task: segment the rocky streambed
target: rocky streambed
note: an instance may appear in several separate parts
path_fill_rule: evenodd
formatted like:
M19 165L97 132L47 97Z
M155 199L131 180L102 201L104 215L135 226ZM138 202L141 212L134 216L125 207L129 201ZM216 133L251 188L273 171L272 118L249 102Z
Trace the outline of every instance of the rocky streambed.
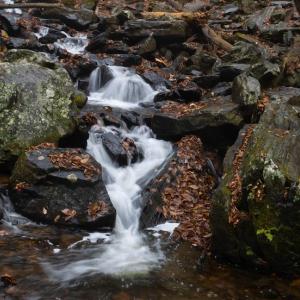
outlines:
M299 43L300 19L292 1L198 1L72 1L35 7L36 1L26 1L32 8L2 10L0 2L0 234L0 295L9 299L79 299L86 297L93 299L262 299L298 299L299 295L300 252L298 143L300 103Z

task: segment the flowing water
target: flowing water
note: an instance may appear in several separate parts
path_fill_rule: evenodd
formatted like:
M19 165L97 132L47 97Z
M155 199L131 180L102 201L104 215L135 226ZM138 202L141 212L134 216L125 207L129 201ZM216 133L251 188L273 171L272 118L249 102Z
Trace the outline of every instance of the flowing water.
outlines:
M128 274L145 273L158 266L164 259L164 255L160 250L159 243L153 245L152 249L146 244L145 237L139 230L139 221L142 203L141 194L143 188L157 173L172 152L172 145L168 142L157 140L147 126L136 127L131 130L119 129L111 126L102 128L102 132L118 133L123 138L129 138L134 141L138 149L143 155L143 159L122 168L115 162L111 160L102 144L101 135L99 136L98 126L91 129L87 150L102 166L104 170L104 179L108 193L117 213L115 229L109 240L102 245L100 250L87 259L80 260L66 265L58 264L54 268L46 264L47 272L60 281L73 279L84 274L92 275L98 273L121 275ZM96 70L91 76L90 88L92 92L89 101L95 104L109 104L113 102L123 109L123 103L137 105L142 102L152 100L155 93L150 86L143 81L141 77L122 67L109 67L114 77L103 86Z
M138 107L140 103L151 102L157 92L152 89L150 85L145 82L141 77L128 68L116 66L107 66L113 78L104 84L102 82L102 73L101 68L95 69L91 75L90 83L89 87L91 92L89 99L89 104L100 105L108 105L112 107L118 107L124 109L130 109Z
M125 128L102 127L101 132L109 132L133 139L143 158L134 163L129 162L129 166L121 167L110 159L103 146L98 124L90 132L87 149L103 167L106 187L117 214L115 229L111 232L90 232L82 230L35 224L15 212L5 192L0 189L0 206L5 211L0 228L0 275L8 274L16 279L17 285L5 288L0 284L0 299L86 299L121 300L138 299L142 300L159 299L183 300L190 299L216 300L249 299L256 300L269 298L276 299L300 299L300 293L296 282L291 282L268 275L264 276L199 260L200 252L189 244L173 242L170 236L178 224L168 222L141 232L139 226L142 203L141 192L147 184L159 171L172 153L172 144L157 139L146 125L129 129ZM110 80L104 82L100 67L91 74L89 105L107 105L121 109L134 109L147 102L151 102L156 92L152 88L130 69L119 67L107 67L112 76Z

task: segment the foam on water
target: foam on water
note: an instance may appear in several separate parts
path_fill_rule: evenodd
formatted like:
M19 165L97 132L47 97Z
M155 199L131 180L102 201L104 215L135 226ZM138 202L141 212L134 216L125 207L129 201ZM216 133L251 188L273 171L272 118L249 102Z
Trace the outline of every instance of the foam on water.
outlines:
M66 38L58 40L58 41L54 43L55 48L60 48L64 50L65 50L71 54L75 55L84 54L85 50L85 46L86 47L88 43L88 39L86 35L82 34L78 34L75 36L71 36L65 32L61 32L66 35Z
M18 8L13 8L15 9L5 9L5 11L9 13L22 14L22 10ZM4 0L4 3L7 4L13 4L16 2L12 0Z
M148 102L152 101L157 92L138 75L129 69L124 67L116 66L108 66L114 78L108 82L103 86L101 79L101 69L99 68L95 69L91 75L89 84L90 90L89 104L99 105L108 105L112 107L118 107L124 109L129 109L138 107L140 103Z

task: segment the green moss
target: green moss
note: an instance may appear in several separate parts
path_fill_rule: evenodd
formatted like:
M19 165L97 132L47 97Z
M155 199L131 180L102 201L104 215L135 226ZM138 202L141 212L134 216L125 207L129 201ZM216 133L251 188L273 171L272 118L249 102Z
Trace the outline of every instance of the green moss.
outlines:
M274 238L274 231L278 231L278 229L274 227L267 229L258 229L256 232L257 235L264 235L266 239L270 242L272 242Z

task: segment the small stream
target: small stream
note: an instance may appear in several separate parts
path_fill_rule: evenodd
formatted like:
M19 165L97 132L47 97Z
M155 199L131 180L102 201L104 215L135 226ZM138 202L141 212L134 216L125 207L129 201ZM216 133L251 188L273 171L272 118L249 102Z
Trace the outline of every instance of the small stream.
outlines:
M274 276L252 273L235 268L218 264L214 261L201 259L199 250L189 244L172 241L172 232L178 224L172 223L161 224L148 230L140 231L139 224L142 203L141 192L150 180L156 176L172 153L173 148L171 143L156 139L151 130L145 125L129 129L110 126L106 127L96 125L90 130L87 151L104 167L104 181L111 200L117 212L116 224L112 232L97 232L36 224L16 213L4 190L0 190L0 204L4 209L4 214L0 229L0 249L1 257L0 274L8 274L15 278L17 284L6 288L0 284L0 299L76 299L125 300L134 299L147 300L168 299L176 300L199 299L205 300L212 299L220 300L243 299L300 299L300 292L296 284ZM110 106L117 109L130 110L137 108L142 104L152 102L156 92L142 78L130 69L116 66L110 66L111 79L103 83L100 66L91 73L89 88L89 104L97 106ZM129 162L128 166L120 167L109 157L102 144L101 134L107 132L132 139L143 157L135 162ZM55 43L55 47L64 49L73 54L83 54L87 41L86 36L82 35L72 37L66 34L66 38ZM47 28L43 27L38 34L40 38L47 34Z
M4 191L1 192L1 205L4 209L4 217L0 231L1 274L9 274L16 279L17 285L0 290L0 297L7 299L108 299L116 300L139 299L172 299L176 300L195 299L299 299L300 292L288 281L267 275L255 274L230 267L221 266L212 261L201 260L199 250L186 243L177 243L171 239L172 231L177 224L163 224L142 232L138 229L141 204L141 190L157 173L172 152L172 145L168 142L157 140L149 128L145 126L136 127L131 130L110 126L100 129L97 124L90 131L87 149L104 168L104 178L109 195L117 212L116 226L112 232L89 232L84 230L61 228L36 224L16 213ZM114 77L104 85L99 80L99 69L92 74L90 85L91 92L89 100L92 105L104 105L111 101L116 107L130 109L139 105L139 101L151 101L150 96L156 94L141 78L127 69L116 67L111 67ZM101 132L109 132L133 139L139 149L143 154L143 158L125 167L120 167L110 159L101 142Z

